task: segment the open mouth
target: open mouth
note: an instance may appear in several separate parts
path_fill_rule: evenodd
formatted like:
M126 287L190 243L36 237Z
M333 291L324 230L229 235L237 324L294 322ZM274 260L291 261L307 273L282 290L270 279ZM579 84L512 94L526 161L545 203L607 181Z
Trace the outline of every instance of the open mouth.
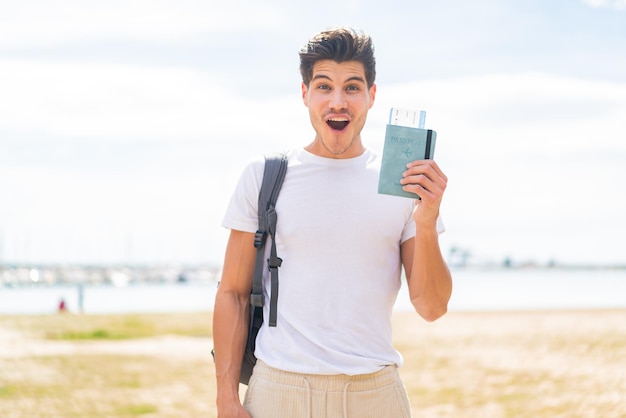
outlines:
M334 130L340 131L344 129L349 123L348 119L342 118L331 118L326 121L330 128Z

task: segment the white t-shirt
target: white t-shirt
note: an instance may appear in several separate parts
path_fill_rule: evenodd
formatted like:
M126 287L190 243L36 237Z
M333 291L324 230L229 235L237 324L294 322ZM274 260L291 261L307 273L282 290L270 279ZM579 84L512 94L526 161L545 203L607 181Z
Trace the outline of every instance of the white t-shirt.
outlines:
M264 279L266 320L257 337L256 356L272 367L287 371L315 374L361 374L374 372L390 364L402 365L402 357L392 345L391 313L400 285L401 267L400 244L416 235L412 215L414 200L378 194L377 185L380 166L380 158L370 150L353 159L332 159L316 156L302 149L290 151L288 170L276 206L278 220L276 242L278 255L283 261L279 271L279 290L276 327L268 327L270 283L267 270ZM261 156L246 168L231 199L223 224L226 228L255 233L258 226L257 213L258 195L263 176L264 160ZM441 233L444 226L439 222L438 228Z

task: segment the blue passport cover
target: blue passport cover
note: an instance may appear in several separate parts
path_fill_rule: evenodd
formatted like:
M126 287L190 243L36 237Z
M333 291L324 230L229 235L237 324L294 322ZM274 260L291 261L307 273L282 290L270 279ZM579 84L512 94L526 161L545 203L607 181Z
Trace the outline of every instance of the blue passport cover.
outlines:
M411 161L427 159L433 159L436 137L436 132L432 130L413 128L396 125L387 125L379 178L378 189L378 193L416 199L420 199L417 194L403 191L400 182L407 165Z

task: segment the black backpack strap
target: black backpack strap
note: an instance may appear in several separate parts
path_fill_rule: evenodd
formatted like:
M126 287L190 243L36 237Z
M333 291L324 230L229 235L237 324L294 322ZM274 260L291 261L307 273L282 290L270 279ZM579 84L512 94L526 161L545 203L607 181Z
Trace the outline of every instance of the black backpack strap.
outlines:
M270 271L271 282L270 315L269 326L276 326L276 318L278 290L278 269L283 261L276 254L275 238L277 218L275 210L276 201L286 173L288 162L285 154L265 156L265 166L262 185L259 192L258 215L259 227L255 235L254 244L257 250L256 255L252 288L250 299L250 321L248 329L248 335L241 366L240 382L247 385L252 374L256 363L255 350L257 335L263 323L263 307L264 303L262 278L263 274L266 240L268 232L272 239L272 244L268 261L268 267Z
M270 206L267 211L267 226L271 239L270 256L268 260L268 267L270 272L271 284L270 309L269 326L275 327L277 322L277 310L278 288L278 269L282 263L282 259L278 257L276 247L276 240L275 240L277 221L277 217L275 209L275 205L286 171L286 158L283 165L282 159L279 168L278 177L270 199Z
M269 326L276 326L277 320L278 274L278 269L283 261L277 255L275 240L277 218L275 206L287 169L287 156L283 154L266 156L263 180L259 194L258 208L259 228L255 235L255 246L257 250L252 288L251 301L253 311L260 311L260 320L262 324L262 308L264 303L262 277L264 265L265 245L268 233L271 237L271 244L270 255L267 261L271 280L270 311ZM259 322L258 314L254 315L251 320L256 316L255 323Z

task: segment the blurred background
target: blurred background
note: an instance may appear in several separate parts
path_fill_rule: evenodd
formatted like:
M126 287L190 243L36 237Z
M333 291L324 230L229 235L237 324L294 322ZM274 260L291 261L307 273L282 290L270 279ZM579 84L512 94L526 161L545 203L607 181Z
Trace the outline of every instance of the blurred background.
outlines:
M480 289L502 287L504 294L481 302L514 307L515 285L533 295L549 273L556 293L566 282L578 302L603 283L593 305L626 306L626 300L615 291L626 282L626 198L622 182L626 177L626 0L518 0L411 2L390 1L304 2L289 0L215 2L190 0L128 1L29 0L21 2L0 1L0 313L48 311L64 298L71 309L97 311L115 308L119 296L82 297L84 288L104 283L122 288L134 283L200 284L214 290L228 233L221 226L221 218L243 166L258 154L306 145L314 137L300 95L297 49L313 34L330 26L349 25L366 30L376 45L378 94L362 137L368 146L380 151L390 106L427 110L426 126L439 132L435 157L450 179L442 211L447 230L441 238L443 250L458 279L458 286L487 279ZM171 288L156 306L132 309L188 309L193 288L170 307ZM18 303L14 292L26 285L51 293L24 296L29 303ZM477 307L462 299L473 286L455 300L459 309ZM197 303L212 309L209 289ZM518 271L542 270L531 277Z

